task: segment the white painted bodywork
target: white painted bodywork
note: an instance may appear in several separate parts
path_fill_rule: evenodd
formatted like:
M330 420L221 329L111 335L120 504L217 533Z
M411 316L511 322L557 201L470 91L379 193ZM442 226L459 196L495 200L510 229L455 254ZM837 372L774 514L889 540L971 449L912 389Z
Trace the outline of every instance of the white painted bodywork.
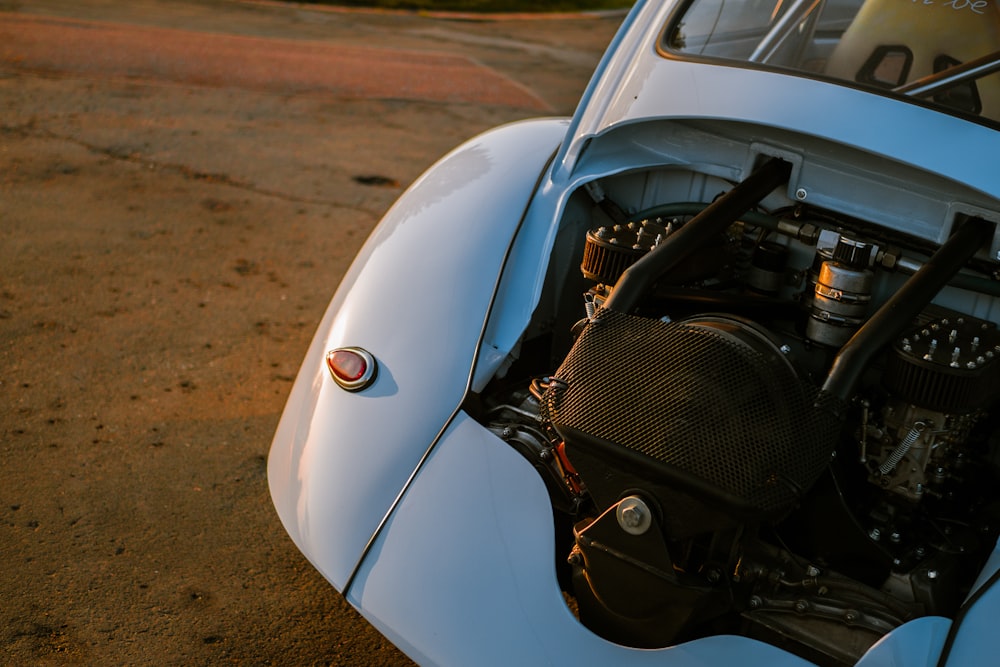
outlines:
M462 401L493 292L509 246L537 180L566 128L563 120L517 123L478 137L449 154L410 188L368 240L341 285L306 356L278 428L268 462L268 477L277 512L298 547L337 588L345 587L366 546L428 449ZM345 393L331 379L323 361L326 351L337 347L361 344L379 360L379 375L373 386L360 393ZM466 253L442 252L461 240Z
M565 606L553 572L553 526L546 488L530 464L461 409L468 391L481 389L509 360L545 293L544 283L571 194L583 183L636 169L697 166L700 172L733 182L745 177L756 155L779 155L795 164L787 195L806 190L810 202L858 206L852 213L888 225L905 224L929 241L943 242L957 211L995 219L1000 199L1000 132L930 109L815 80L663 57L653 47L675 3L639 3L627 19L594 77L574 119L524 122L486 133L448 154L409 189L376 229L339 288L309 350L274 439L267 471L279 517L299 549L378 629L422 665L543 665L580 664L694 666L809 664L772 646L741 637L717 636L662 650L634 650L604 641L579 624ZM911 667L934 664L951 622L947 618L923 617L890 632L859 664L865 667ZM988 630L1000 613L1000 591L992 590L972 609L952 651L952 665L1000 652L1000 637ZM354 394L339 390L322 362L327 350L352 344L366 348L379 362L379 377L370 389ZM865 198L873 183L921 199L907 220L880 219L883 209ZM968 309L996 316L985 303ZM914 174L922 191L908 192ZM1000 565L995 553L985 575Z

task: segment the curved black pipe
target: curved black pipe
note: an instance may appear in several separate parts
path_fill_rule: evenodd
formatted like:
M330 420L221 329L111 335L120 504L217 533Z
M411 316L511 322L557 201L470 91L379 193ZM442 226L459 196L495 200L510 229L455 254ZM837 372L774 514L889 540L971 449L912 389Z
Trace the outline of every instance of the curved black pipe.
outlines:
M662 243L633 264L622 274L603 307L621 312L628 312L634 309L642 296L653 282L714 236L720 233L773 190L787 181L791 171L791 164L777 158L772 158L749 176L715 201L672 234Z
M969 259L993 237L994 226L983 219L971 219L959 228L917 272L891 297L878 310L854 335L842 348L836 357L821 391L817 405L837 405L836 401L826 401L830 398L838 399L842 404L849 400L858 379L872 357L884 346L899 336Z

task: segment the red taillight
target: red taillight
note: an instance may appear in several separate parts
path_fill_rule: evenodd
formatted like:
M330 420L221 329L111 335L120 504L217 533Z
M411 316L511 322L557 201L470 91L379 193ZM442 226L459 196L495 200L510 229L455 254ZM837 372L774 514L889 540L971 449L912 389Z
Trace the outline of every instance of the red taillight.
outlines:
M374 380L376 376L377 365L373 356L365 350L355 347L348 347L333 350L327 353L326 360L327 366L333 378L339 386L349 391L359 391L370 385Z

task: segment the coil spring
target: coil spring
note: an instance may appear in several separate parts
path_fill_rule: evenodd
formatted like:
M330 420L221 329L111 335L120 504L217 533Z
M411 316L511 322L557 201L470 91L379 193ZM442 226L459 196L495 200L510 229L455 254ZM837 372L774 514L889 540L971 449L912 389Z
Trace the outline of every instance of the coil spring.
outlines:
M913 445L919 440L926 428L927 424L922 421L917 421L911 428L907 434L886 459L879 467L879 472L883 475L889 474L898 464L908 452Z

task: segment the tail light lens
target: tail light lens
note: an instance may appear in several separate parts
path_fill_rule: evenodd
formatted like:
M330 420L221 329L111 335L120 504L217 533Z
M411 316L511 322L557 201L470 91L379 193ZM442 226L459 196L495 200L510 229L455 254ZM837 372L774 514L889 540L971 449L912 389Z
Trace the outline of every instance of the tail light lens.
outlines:
M354 392L362 390L373 383L377 374L377 364L373 356L365 350L357 347L346 347L332 350L327 353L326 358L327 366L335 382L345 390Z

